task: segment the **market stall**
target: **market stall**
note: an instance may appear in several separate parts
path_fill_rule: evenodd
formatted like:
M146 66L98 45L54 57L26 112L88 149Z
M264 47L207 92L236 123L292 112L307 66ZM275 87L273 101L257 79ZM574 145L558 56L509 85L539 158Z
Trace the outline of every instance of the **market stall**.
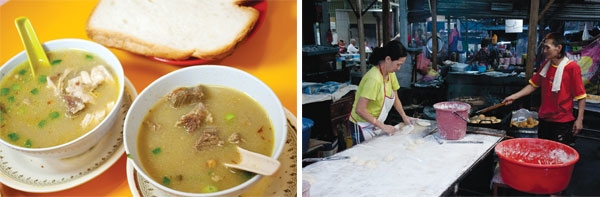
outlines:
M576 61L581 68L583 81L588 94L598 94L598 62L594 52L590 52L599 32L597 11L600 7L594 1L505 1L499 2L491 0L460 1L431 0L433 1L409 1L407 5L399 3L400 9L408 9L408 40L401 39L409 49L412 71L410 71L410 86L404 86L397 92L408 115L434 121L436 115L431 105L440 101L462 101L470 103L473 111L498 104L505 98L528 85L528 81L541 66L541 62L545 59L543 51L544 36L551 32L564 33L568 40L566 48L570 59ZM346 160L324 161L308 165L302 170L311 184L311 195L359 195L366 191L376 194L421 194L398 190L384 183L398 181L402 184L389 184L410 191L414 190L418 184L401 182L407 179L418 183L421 179L404 174L407 167L393 163L412 164L408 155L412 155L410 151L402 151L403 157L390 163L387 150L409 149L403 143L416 139L407 134L406 138L382 136L370 142L352 147L335 156L351 156ZM502 118L502 123L493 125L479 124L474 126L498 129L513 137L537 137L537 127L533 124L522 127L518 125L511 125L511 115L522 108L536 114L540 106L540 91L535 91L525 97L521 97L511 105L502 106L484 115ZM591 122L595 121L596 102L588 98L584 122L584 130L577 136L598 136ZM447 180L447 174L441 174L428 184L441 187L426 195L444 195L452 181ZM490 181L490 177L484 177L458 169L450 170L468 176L473 176L476 181L466 183ZM579 185L587 185L585 179L574 181L571 185L567 192L584 191ZM392 109L385 124L396 124L403 119ZM333 0L329 2L329 10L343 9L352 10L347 5ZM476 191L462 191L467 195L491 195L488 188ZM378 144L392 137L399 143L385 148ZM330 15L331 24L341 22L346 23L348 18ZM482 59L474 58L480 50L490 55ZM345 29L332 29L333 32L344 33ZM581 163L589 163L590 158L583 157ZM422 40L442 40L425 44ZM418 156L430 157L425 153L419 152ZM424 148L428 141L426 140L419 148ZM404 183L413 187L405 189ZM430 171L418 171L424 175ZM405 18L399 17L401 25ZM591 36L581 36L588 32ZM450 176L456 181L460 178ZM396 180L394 175L403 179ZM377 174L372 177L369 173Z
M44 159L29 157L0 144L0 196L168 196L162 191L153 185L133 168L125 152L123 142L123 130L120 125L125 117L125 113L119 113L120 122L115 121L115 129L110 130L111 135L86 153L72 158L64 159ZM246 71L260 79L272 89L288 112L286 117L291 124L296 122L297 97L296 78L297 69L296 44L296 1L262 1L267 7L263 15L266 19L256 30L252 37L239 44L234 52L228 58L208 62L208 64L224 65ZM63 38L91 39L86 35L86 23L98 0L83 1L0 1L1 22L0 66L24 49L15 26L14 19L23 15L30 19L41 42ZM127 87L133 98L158 78L186 66L162 62L152 58L117 49L111 48L123 67L127 81ZM250 196L263 196L267 195L296 196L296 135L294 123L288 134L287 150L281 154L281 170L271 178L263 179L244 195ZM175 10L170 10L174 16L180 13Z

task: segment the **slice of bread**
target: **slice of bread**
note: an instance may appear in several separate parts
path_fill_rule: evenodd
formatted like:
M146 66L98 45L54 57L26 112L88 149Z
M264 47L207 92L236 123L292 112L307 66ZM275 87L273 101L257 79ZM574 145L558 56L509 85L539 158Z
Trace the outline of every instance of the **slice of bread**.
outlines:
M251 7L244 6L245 0L100 0L88 20L86 31L89 38L108 47L112 47L122 49L146 56L152 56L166 59L181 60L193 57L209 60L220 59L230 55L239 43L244 40L253 28L259 16L259 12Z

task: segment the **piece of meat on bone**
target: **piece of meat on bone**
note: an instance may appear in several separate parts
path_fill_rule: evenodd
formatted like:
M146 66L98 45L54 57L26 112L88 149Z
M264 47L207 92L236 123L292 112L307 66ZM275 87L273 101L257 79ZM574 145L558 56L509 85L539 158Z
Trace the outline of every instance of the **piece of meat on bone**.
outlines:
M214 147L221 146L222 146L224 142L220 139L218 129L215 127L207 127L203 130L202 134L197 140L194 146L196 150L201 151L208 150Z
M55 94L61 97L64 102L67 106L68 115L74 115L85 108L87 103L94 103L94 98L93 91L100 85L105 82L114 82L114 81L109 71L103 65L99 65L92 68L90 72L82 71L75 75L74 77L67 80L67 76L71 73L71 69L66 69L63 73L59 73L53 76L47 76L47 86L52 89L54 89Z
M77 113L85 108L85 104L84 103L80 98L69 95L63 94L62 96L63 102L67 105L67 109L68 113L72 115Z
M167 95L167 99L171 104L172 108L177 108L184 105L200 102L202 98L204 95L203 89L199 84L198 86L190 87L181 87L174 90L170 93Z
M228 137L228 142L232 144L239 144L241 142L245 142L245 141L238 132L236 132L232 134Z
M180 117L180 119L176 122L175 126L178 127L183 127L188 133L196 131L201 126L203 122L212 122L212 116L203 103L198 103L191 111L184 115Z

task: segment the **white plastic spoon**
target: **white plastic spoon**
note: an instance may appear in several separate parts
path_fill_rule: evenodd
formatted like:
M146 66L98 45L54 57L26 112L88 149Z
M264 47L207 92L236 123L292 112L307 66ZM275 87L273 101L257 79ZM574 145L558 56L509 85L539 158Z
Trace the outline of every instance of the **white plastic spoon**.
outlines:
M246 150L238 146L237 148L240 155L240 162L237 164L233 164L225 163L224 165L228 167L239 169L263 175L269 176L275 173L279 169L280 163L279 161L273 158L260 154Z

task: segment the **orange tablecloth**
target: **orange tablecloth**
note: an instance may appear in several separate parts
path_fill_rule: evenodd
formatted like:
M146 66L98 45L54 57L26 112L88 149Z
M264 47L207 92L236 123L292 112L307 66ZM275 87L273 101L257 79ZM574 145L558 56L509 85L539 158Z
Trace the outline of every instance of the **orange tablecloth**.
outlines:
M264 22L253 36L240 45L238 49L230 56L222 60L210 63L212 64L232 66L246 71L254 75L271 87L278 96L285 108L295 114L297 110L297 44L296 40L297 28L297 0L268 1L267 14ZM24 50L14 24L14 19L19 16L25 16L30 19L41 42L63 38L74 38L89 39L86 35L85 28L88 18L96 4L98 0L59 0L55 1L45 0L38 1L30 0L0 0L0 4L4 3L0 8L0 63L3 64L20 51ZM100 196L131 196L132 194L129 188L126 175L126 159L124 154L116 163L101 175L75 188L53 193L34 194L16 190L5 186L2 189L2 195L13 196L33 195L38 196L79 196L83 195ZM111 49L120 60L124 68L126 76L131 80L139 93L148 85L161 76L182 67L170 65L152 60L148 58L117 49Z

